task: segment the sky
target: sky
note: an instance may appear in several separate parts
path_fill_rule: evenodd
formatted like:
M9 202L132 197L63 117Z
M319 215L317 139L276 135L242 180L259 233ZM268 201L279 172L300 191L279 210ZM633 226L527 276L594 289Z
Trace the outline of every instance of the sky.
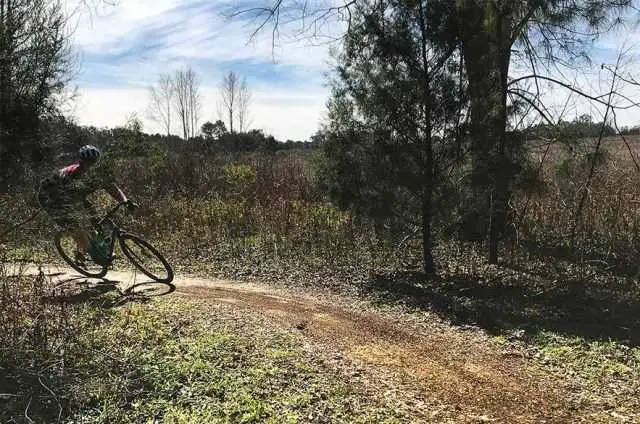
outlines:
M326 74L330 69L329 45L307 40L293 42L289 36L295 28L283 29L278 47L272 48L270 32L264 32L251 42L250 35L259 23L245 19L227 19L228 14L233 6L250 7L261 0L118 0L115 5L104 4L92 10L71 8L79 13L74 14L73 48L78 58L78 67L73 83L79 95L71 112L80 124L112 127L124 124L133 112L142 120L146 132L161 132L161 128L148 117L146 110L149 102L148 87L155 83L160 73L172 72L190 65L196 71L202 82L202 122L219 120L218 89L224 75L233 71L246 78L251 93L250 122L252 128L259 128L281 140L306 140L316 132L324 115L328 92ZM629 25L599 40L592 48L594 66L571 71L559 69L551 71L566 80L575 81L593 94L607 89L610 73L600 68L601 63L613 64L620 48L628 48L628 61L636 61L636 47L640 42L636 26ZM583 113L592 114L596 120L601 119L604 109L552 86L544 85L544 96L556 116L562 115L569 120ZM639 109L632 108L618 113L618 119L622 125L640 124ZM620 88L631 95L635 88ZM512 76L526 71L512 69Z
M148 87L156 82L160 74L191 66L200 77L202 100L201 122L219 120L219 86L224 76L233 71L245 78L252 96L249 113L251 128L259 128L281 140L306 140L318 130L328 95L325 76L329 68L329 45L307 40L294 42L284 33L274 50L269 31L250 41L251 34L258 24L246 19L228 19L230 8L242 4L238 1L190 0L120 0L114 5L104 4L90 13L84 8L74 15L76 23L72 38L79 65L73 83L79 95L71 112L80 124L111 127L124 124L130 114L135 113L143 121L145 132L161 131L160 127L149 118L146 110L149 102ZM177 124L173 132L180 133Z

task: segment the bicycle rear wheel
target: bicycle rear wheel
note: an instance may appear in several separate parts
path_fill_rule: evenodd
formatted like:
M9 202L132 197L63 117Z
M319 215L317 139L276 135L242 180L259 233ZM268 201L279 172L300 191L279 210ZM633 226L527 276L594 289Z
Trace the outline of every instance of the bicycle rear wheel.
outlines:
M119 238L121 250L134 266L147 276L155 281L163 283L168 283L172 281L174 277L174 273L172 267L162 255L149 243L143 239L132 234L124 233Z
M108 267L97 264L90 259L88 259L83 263L79 263L74 256L77 247L76 243L71 234L64 232L58 232L54 239L56 248L58 252L67 264L76 271L88 277L99 278L104 277L108 271Z

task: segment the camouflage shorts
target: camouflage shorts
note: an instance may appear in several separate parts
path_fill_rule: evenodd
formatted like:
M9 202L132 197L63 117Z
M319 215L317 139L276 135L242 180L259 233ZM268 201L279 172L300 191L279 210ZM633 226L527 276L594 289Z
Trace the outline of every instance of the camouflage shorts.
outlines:
M92 210L81 202L75 201L42 189L38 195L38 201L43 209L53 220L59 229L63 231L74 231L83 228L89 228L90 224L90 219L93 215Z

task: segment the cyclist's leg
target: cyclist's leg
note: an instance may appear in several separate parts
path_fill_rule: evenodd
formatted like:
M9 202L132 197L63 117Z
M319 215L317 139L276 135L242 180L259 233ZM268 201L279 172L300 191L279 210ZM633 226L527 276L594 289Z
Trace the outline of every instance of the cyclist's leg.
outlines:
M89 251L91 242L89 229L91 228L91 211L85 202L84 206L79 204L71 213L70 223L73 222L73 237L76 243L78 252L84 255Z
M59 231L63 231L72 237L76 244L76 261L81 262L85 261L91 244L89 231L87 230L88 224L83 229L82 222L82 218L87 213L78 212L73 206L73 202L66 196L62 195L54 190L50 191L42 188L38 194L38 200L42 208L51 218L57 226Z
M73 237L77 247L77 251L83 255L87 253L90 247L91 242L89 233L86 229L78 228L73 233Z

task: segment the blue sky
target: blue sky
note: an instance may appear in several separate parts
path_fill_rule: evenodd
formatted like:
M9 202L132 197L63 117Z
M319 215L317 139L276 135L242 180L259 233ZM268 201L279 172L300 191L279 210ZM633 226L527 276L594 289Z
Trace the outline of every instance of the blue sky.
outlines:
M250 113L252 127L261 128L280 139L308 139L317 129L323 114L328 92L324 75L329 69L327 61L329 55L327 46L313 46L308 42L290 43L284 34L281 45L273 51L268 33L249 43L249 37L254 27L253 23L238 19L230 20L225 18L225 12L229 12L230 2L206 0L120 0L115 6L104 5L90 14L85 11L78 15L78 24L73 36L74 46L80 60L79 70L73 82L78 88L79 97L72 112L80 123L101 126L122 125L129 114L136 112L143 121L148 132L160 129L144 114L148 103L147 87L155 82L160 73L173 71L190 64L202 80L202 121L218 119L218 87L224 75L232 70L245 77L252 94Z
M261 128L280 139L308 139L317 129L322 118L328 95L324 75L330 68L328 46L313 46L308 42L288 42L286 29L282 34L282 43L273 52L268 31L249 44L249 36L257 24L238 19L229 21L222 15L239 2L204 0L119 0L116 5L104 5L90 14L86 12L76 15L77 27L73 35L74 48L80 60L80 67L74 81L80 95L72 112L80 123L101 126L114 126L123 124L129 114L136 112L149 132L160 130L144 113L148 103L147 87L155 82L160 72L169 72L191 64L202 80L202 121L218 119L218 86L224 75L233 70L246 78L253 96L250 114L252 127ZM617 51L626 43L634 56L639 40L636 27L628 26L598 41L594 48L594 67L571 71L564 69L566 80L577 82L591 92L602 92L607 76L599 67L600 62L613 63ZM576 97L570 98L565 90L545 86L545 97L559 114L563 111L567 120L586 112L598 118L603 109ZM637 109L619 113L621 124L640 124ZM513 68L513 75L521 72ZM243 0L249 6L252 0Z

